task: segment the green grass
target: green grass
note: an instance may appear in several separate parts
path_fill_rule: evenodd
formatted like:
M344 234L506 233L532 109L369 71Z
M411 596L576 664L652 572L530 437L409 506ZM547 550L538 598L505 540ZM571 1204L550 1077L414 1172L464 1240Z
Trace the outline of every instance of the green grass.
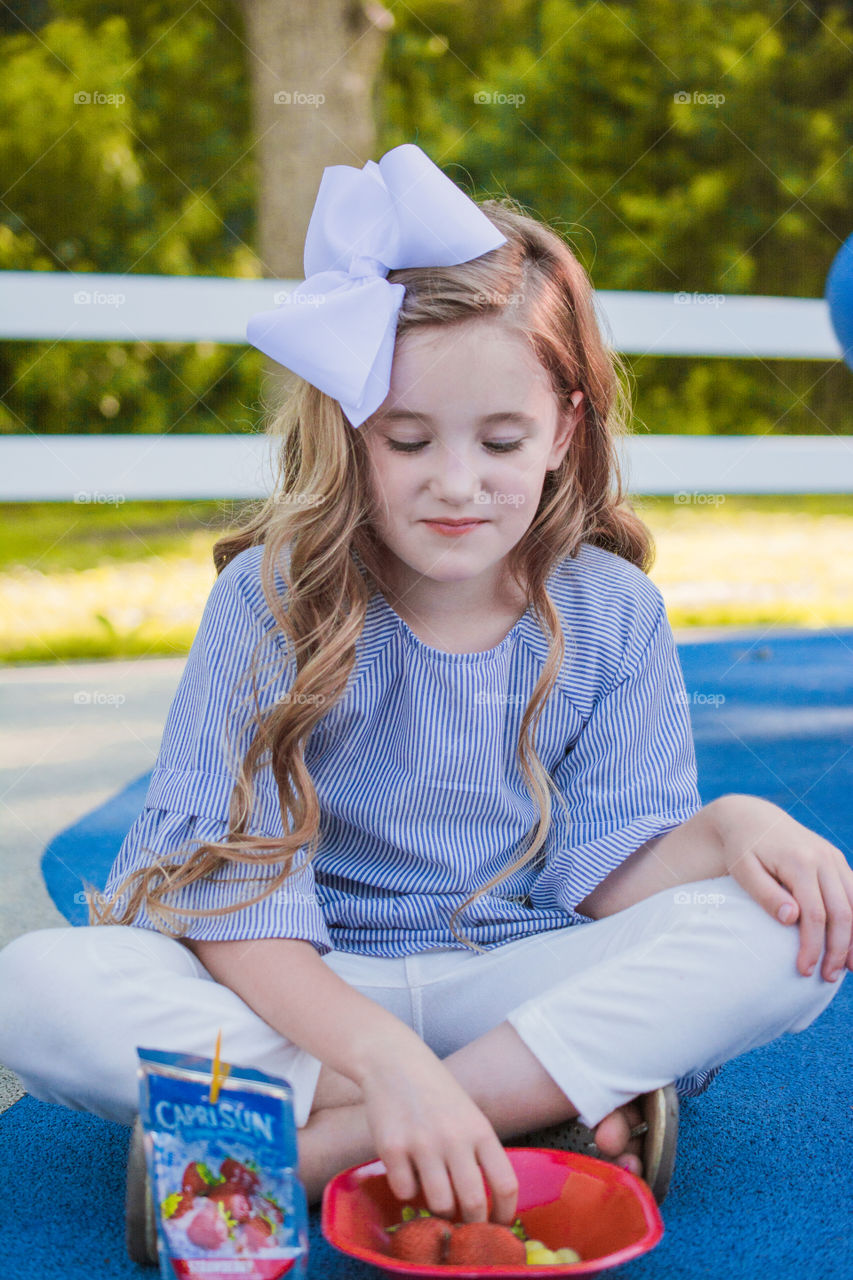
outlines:
M207 529L214 535L236 522L245 505L237 502L134 501L122 504L26 503L0 505L0 571L16 566L37 568L43 572L78 570L107 561L136 561L147 556L177 554L186 548L188 534Z
M720 505L730 512L754 511L765 514L801 514L809 516L834 515L845 515L853 518L853 494L825 494L771 495L761 494L757 495L725 495L725 502ZM636 511L666 515L691 504L676 503L673 495L639 495L631 499ZM693 503L694 509L707 509L707 504Z
M223 531L238 524L252 502L129 502L118 506L64 503L7 504L0 510L0 659L8 663L43 662L185 654L189 649L215 576L211 548ZM653 534L657 554L650 575L663 592L672 626L778 625L812 627L853 625L853 495L736 496L714 503L676 503L671 496L637 497L634 506Z

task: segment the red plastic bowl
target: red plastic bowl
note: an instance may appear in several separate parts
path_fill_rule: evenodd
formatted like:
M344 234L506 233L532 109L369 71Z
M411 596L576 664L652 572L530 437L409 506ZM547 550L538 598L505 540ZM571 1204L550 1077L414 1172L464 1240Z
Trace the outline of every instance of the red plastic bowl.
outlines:
M469 1267L462 1265L417 1265L392 1258L386 1227L401 1221L403 1205L388 1188L384 1163L379 1159L341 1172L324 1187L320 1227L328 1243L342 1252L388 1272L416 1276L473 1278L482 1277L532 1278L537 1276L588 1275L623 1264L655 1247L663 1236L664 1225L649 1186L625 1169L602 1160L578 1153L549 1149L507 1147L507 1153L519 1181L517 1212L528 1238L541 1240L548 1248L572 1247L583 1259L576 1264ZM421 1194L409 1202L415 1208L428 1208Z

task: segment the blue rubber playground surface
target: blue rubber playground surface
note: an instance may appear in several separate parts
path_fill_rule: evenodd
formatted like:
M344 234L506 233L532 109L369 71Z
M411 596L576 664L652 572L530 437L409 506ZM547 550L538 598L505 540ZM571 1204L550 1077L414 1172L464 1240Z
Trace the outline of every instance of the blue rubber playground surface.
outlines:
M853 1075L850 1040L853 988L849 974L828 1009L804 1032L786 1035L727 1064L704 1095L682 1100L678 1158L670 1192L662 1207L665 1235L653 1252L610 1273L640 1280L751 1280L758 1274L814 1280L843 1273L853 1245L849 1194L850 1124ZM693 724L702 801L733 791L764 796L842 849L850 862L853 845L853 634L853 630L740 634L736 638L678 644ZM26 1187L26 1196L4 1229L2 1280L153 1276L156 1270L131 1264L124 1249L125 1164L131 1130L103 1119L24 1096L0 1117L3 1156L16 1188ZM125 833L144 804L147 774L56 837L44 853L41 870L52 899L71 925L87 923L83 881L102 887ZM311 1211L311 1280L366 1280L379 1272L336 1253L321 1237L317 1209Z

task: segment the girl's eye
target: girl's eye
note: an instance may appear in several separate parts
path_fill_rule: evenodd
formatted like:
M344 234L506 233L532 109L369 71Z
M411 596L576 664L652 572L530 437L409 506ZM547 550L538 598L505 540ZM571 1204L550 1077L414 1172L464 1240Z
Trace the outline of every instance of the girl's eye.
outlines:
M518 449L524 444L522 440L503 442L486 442L485 447L497 453L507 453ZM389 440L388 445L394 451L408 453L414 453L420 451L426 442L405 443Z

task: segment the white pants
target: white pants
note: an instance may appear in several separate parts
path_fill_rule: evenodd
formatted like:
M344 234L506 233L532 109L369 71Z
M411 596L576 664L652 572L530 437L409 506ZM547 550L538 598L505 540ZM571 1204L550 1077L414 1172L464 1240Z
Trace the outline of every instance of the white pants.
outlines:
M506 1019L577 1108L582 1122L592 1128L613 1109L652 1089L718 1065L783 1034L804 1030L819 1016L842 985L823 980L819 963L810 979L798 973L799 928L774 921L730 875L667 889L610 917L512 941L485 953L441 947L399 959L332 951L323 960L349 984L400 1018L443 1058ZM195 956L176 940L148 929L124 926L65 927L27 932L0 951L0 1061L17 1073L25 1090L35 1097L131 1125L138 1110L137 1046L213 1056L217 1028L223 1028L222 1059L284 1077L292 1083L297 1127L307 1122L321 1066L320 1061L277 1033L229 988L215 981Z

